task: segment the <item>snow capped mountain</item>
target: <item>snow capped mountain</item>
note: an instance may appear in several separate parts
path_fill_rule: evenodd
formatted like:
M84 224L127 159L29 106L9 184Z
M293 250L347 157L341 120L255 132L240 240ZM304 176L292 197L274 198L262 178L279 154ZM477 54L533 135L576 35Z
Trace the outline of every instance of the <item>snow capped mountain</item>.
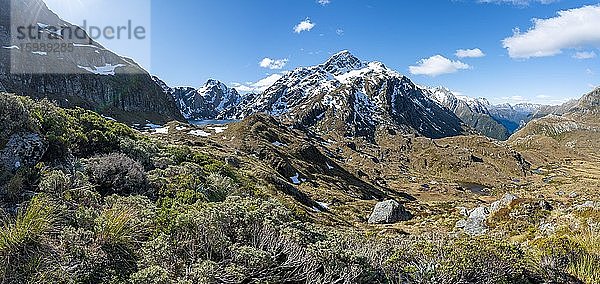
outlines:
M483 98L473 98L465 96L458 95L452 92L448 89L444 87L438 87L434 88L430 88L428 89L431 93L430 97L442 105L448 108L453 111L456 111L462 104L466 104L473 112L484 114L490 114L488 109L492 106L487 99Z
M183 120L172 97L166 95L160 87L153 83L151 76L133 60L119 55L104 47L83 32L80 36L67 36L69 31L84 30L62 19L48 8L43 0L0 0L0 83L7 92L38 98L46 98L63 107L79 107L99 111L104 115L113 117L122 122L142 123L148 120L159 123L175 120ZM21 35L10 28L15 27L38 27L41 39L52 38L48 41L39 41L34 37ZM43 51L50 46L61 46L51 51ZM22 46L32 45L31 49ZM11 10L20 12L11 14Z
M506 140L511 135L507 128L497 121L491 116L490 109L494 107L484 98L473 98L457 95L446 88L442 87L438 87L436 88L429 88L428 93L429 97L456 114L461 120L486 136L502 140Z
M240 104L242 97L235 89L226 87L226 85L219 81L211 79L206 82L205 85L198 89L187 87L181 87L173 88L169 87L157 77L154 77L155 82L162 87L164 91L173 97L181 112L184 117L189 120L197 120L214 119L222 116L225 111Z
M512 133L516 132L520 128L526 124L534 118L534 114L544 107L541 105L525 103L515 104L517 105L503 104L497 105L489 108L490 114L495 119L503 125Z
M596 88L596 89L583 97L579 100L578 99L577 105L576 107L572 107L571 111L575 111L594 114L598 114L600 110L600 88Z
M383 128L406 133L413 133L434 138L458 135L464 132L462 124L458 117L426 96L427 91L420 88L406 77L388 68L380 62L362 62L346 50L334 55L323 64L293 70L277 81L263 93L245 99L243 103L226 112L229 117L240 119L257 112L265 112L277 117L284 122L300 128L312 128L323 133L336 132L340 135L349 136L360 136L373 138L378 130Z
M365 65L360 60L353 55L347 50L344 50L334 55L328 60L323 64L323 69L327 72L336 76L342 75L347 73L351 71L360 69Z
M384 130L390 133L415 134L433 138L453 136L476 131L489 137L505 140L520 127L538 114L547 113L545 106L532 104L504 105L493 106L484 98L472 98L455 94L445 87L429 88L416 85L410 79L378 62L363 62L346 50L335 54L322 64L298 68L288 72L260 94L253 93L241 95L235 90L216 80L210 80L202 87L198 89L187 87L170 88L156 77L155 82L168 94L174 98L184 117L189 120L242 119L256 113L266 113L275 117L284 123L302 129L309 129L317 133L335 133L339 136L350 137L363 137L373 140L379 131Z

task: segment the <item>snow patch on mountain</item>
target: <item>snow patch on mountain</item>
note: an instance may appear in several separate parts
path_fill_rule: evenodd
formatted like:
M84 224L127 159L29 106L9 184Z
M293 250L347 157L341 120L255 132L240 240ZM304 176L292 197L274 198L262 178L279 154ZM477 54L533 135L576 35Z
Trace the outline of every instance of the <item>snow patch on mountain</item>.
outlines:
M126 65L120 64L113 65L108 63L104 66L94 66L90 67L82 66L78 65L77 67L79 68L98 75L113 75L117 74L115 72L116 68L123 67Z

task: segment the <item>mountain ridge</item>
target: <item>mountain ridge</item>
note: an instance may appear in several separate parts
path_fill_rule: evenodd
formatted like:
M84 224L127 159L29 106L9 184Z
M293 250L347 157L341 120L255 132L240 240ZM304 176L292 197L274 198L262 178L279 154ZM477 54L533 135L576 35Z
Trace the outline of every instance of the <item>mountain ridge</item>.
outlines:
M15 35L10 34L9 27L16 24L24 26L38 25L43 33L50 33L49 25L63 28L77 29L80 28L63 20L53 12L40 0L0 0L3 21L0 24L0 82L8 92L40 99L47 98L64 107L80 107L98 112L104 115L113 117L121 121L132 123L144 123L148 121L159 123L175 120L184 120L171 96L166 95L160 87L154 83L150 75L131 59L117 55L93 40L86 34L85 38L62 39L72 51L56 53L50 52L31 52L12 45ZM24 13L10 19L11 8L26 11L36 11L36 13Z
M425 95L426 91L421 89L408 78L378 62L364 62L345 50L335 54L322 64L297 68L289 72L260 94L249 94L239 97L238 103L231 105L215 117L202 117L209 119L241 119L255 113L265 112L291 125L300 128L311 128L318 132L326 133L333 130L340 136L361 136L372 140L379 129L388 128L401 133L422 135L427 137L438 138L459 135L468 132L458 117L453 113L443 108Z

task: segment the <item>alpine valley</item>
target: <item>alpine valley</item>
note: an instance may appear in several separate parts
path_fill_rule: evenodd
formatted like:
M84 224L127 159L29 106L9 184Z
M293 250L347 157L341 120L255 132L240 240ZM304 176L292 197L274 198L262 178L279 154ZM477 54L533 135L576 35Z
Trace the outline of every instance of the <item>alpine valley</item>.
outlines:
M212 78L201 88L171 86L142 69L133 60L119 56L95 42L72 43L76 54L71 57L34 53L12 47L7 21L0 22L0 219L1 283L600 283L600 89L559 106L491 104L484 98L470 98L455 94L447 88L422 86L380 62L364 62L349 51L338 52L322 63L286 72L262 93L242 93ZM69 27L40 0L0 0L3 20L10 3L39 10L22 21ZM79 70L74 74L10 73L15 57L29 67L58 65ZM111 66L110 72L99 72L101 66Z

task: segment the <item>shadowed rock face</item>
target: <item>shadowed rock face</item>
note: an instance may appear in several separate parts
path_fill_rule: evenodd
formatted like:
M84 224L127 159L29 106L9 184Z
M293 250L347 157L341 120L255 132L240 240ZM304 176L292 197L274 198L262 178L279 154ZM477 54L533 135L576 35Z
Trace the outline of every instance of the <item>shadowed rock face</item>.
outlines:
M412 214L405 209L401 204L396 201L392 200L377 203L373 211L368 220L368 223L373 224L390 224L395 223L401 221L406 221L412 219Z
M148 120L158 123L183 119L172 97L163 92L162 88L155 83L147 72L130 59L115 54L89 38L81 39L75 38L64 41L72 48L73 52L50 53L42 54L30 52L19 48L11 48L14 36L10 34L11 23L26 26L39 23L74 29L77 27L62 20L45 6L41 0L0 0L1 21L0 22L0 83L7 92L37 98L47 98L64 107L80 107L98 112L125 122L144 122ZM107 66L117 66L114 71L103 75L86 70L81 66L89 68ZM24 12L16 17L10 15L11 5L19 5L11 8ZM28 13L28 11L37 11L37 13Z
M14 172L23 167L29 167L34 165L41 159L45 152L48 144L37 134L15 134L10 137L8 142L2 150L0 150L0 166L4 169L10 172Z
M183 116L189 120L207 120L223 118L227 110L241 103L242 97L235 89L229 88L223 83L216 80L208 80L203 87L198 89L187 87L170 88L162 81L156 77L152 78L160 85L161 85L166 93L171 95L174 99Z

